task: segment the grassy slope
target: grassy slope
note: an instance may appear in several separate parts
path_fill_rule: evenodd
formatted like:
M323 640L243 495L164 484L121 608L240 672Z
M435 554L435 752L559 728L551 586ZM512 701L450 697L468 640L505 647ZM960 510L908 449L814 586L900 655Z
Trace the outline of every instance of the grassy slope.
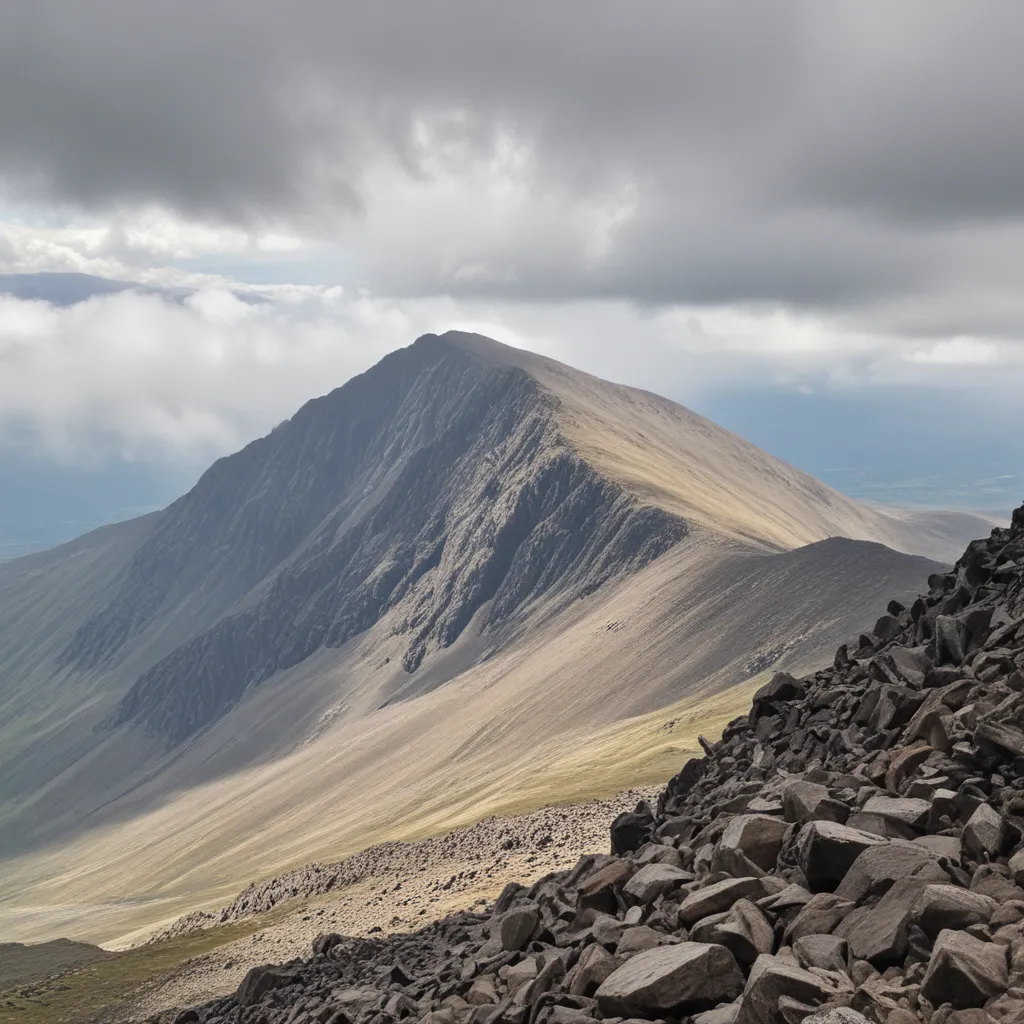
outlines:
M104 1019L105 1011L117 1006L128 993L140 985L158 982L185 961L255 932L283 916L286 911L276 910L267 915L114 954L100 961L66 971L40 982L8 986L0 991L0 1024L90 1024Z
M611 795L624 789L665 781L698 749L697 733L716 739L726 723L748 709L752 692L765 681L765 674L718 694L686 698L655 712L631 718L592 733L569 738L564 749L538 765L533 777L519 779L515 786L489 786L464 794L457 807L442 799L436 806L424 805L422 815L399 822L378 836L367 836L366 844L387 839L420 839L494 815L510 815L557 803L582 802ZM118 953L39 982L12 984L0 990L0 1024L16 1022L23 1024L85 1024L103 1019L104 1011L117 1005L135 987L161 981L183 962L255 932L296 911L301 904L283 905L266 915Z
M337 859L381 840L430 834L501 811L599 794L668 776L697 744L652 722L652 728L626 763L604 749L619 742L619 726L679 700L723 691L756 671L757 657L785 638L799 646L777 664L796 671L818 663L859 628L868 627L889 596L907 596L930 568L923 562L843 541L766 558L692 538L637 575L596 593L556 615L537 614L523 635L429 694L379 709L385 645L369 661L360 653L372 638L332 655L337 662L301 665L326 692L343 682L352 707L318 738L263 764L190 778L185 768L211 766L238 737L258 736L268 723L281 724L297 694L291 674L264 688L191 749L174 776L156 780L158 801L139 787L139 810L57 846L3 862L0 872L0 932L10 939L28 941L60 935L120 946L191 909L221 905L253 879L272 876L312 860Z

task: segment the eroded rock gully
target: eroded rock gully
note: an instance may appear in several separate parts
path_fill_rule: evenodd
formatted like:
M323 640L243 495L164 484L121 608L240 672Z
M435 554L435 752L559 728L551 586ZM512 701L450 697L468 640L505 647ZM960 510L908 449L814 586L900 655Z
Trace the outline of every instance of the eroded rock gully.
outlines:
M1024 1024L1024 513L1020 508L1009 527L971 545L951 573L930 577L928 591L908 609L893 602L871 632L837 651L834 666L802 679L778 673L755 697L751 710L670 781L654 808L643 803L611 823L611 854L586 856L571 870L507 889L486 914L459 913L416 933L362 940L322 934L308 960L252 969L235 995L170 1016L180 1022L267 1024L567 1024L630 1019L736 1024L786 1022L908 1024Z

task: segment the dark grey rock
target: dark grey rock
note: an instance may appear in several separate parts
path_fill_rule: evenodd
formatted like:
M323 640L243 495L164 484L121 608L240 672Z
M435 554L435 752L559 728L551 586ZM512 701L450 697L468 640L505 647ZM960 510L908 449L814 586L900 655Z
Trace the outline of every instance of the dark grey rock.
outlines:
M751 970L743 995L742 1005L737 1020L737 1024L775 1024L777 1008L781 999L789 998L806 1006L814 1007L822 1005L837 993L837 986L829 983L825 978L778 957L766 955L758 958Z
M885 840L876 835L830 821L811 821L801 832L798 838L798 861L804 877L814 891L834 891L858 856L869 847L884 844Z
M598 989L596 996L599 1008L605 1016L635 1016L651 1018L666 1015L676 1016L712 1008L719 1003L732 1001L743 989L743 976L731 953L723 947L691 942L684 942L637 954L611 974Z
M765 895L764 885L758 878L749 877L733 879L728 878L696 890L687 895L680 905L679 912L679 921L686 926L692 925L703 918L730 909L739 899L756 899Z
M682 884L694 880L692 874L670 865L657 863L645 865L638 870L623 887L624 892L639 904L652 904L658 897L677 888Z
M793 952L801 966L805 968L817 968L829 971L847 971L850 953L847 941L839 936L827 934L810 934L797 939L793 944Z
M235 997L238 1003L243 1006L249 1006L256 1005L266 993L293 984L295 980L295 976L291 972L269 965L254 967L245 975L236 992Z
M936 1007L948 1002L958 1009L984 1006L987 1000L1003 993L1008 985L1008 971L1005 947L980 941L962 932L947 930L940 933L935 943L921 990L922 994Z
M964 929L974 924L988 923L998 905L992 898L949 884L931 884L924 887L911 909L909 922L918 926L925 934L934 939L942 931L948 929Z

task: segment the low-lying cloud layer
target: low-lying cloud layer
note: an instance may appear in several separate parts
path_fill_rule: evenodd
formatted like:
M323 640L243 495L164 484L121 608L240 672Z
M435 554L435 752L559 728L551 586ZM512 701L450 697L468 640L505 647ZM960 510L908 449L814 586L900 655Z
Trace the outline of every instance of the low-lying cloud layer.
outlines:
M1024 350L1007 342L960 337L951 340L896 343L889 336L850 332L819 318L780 313L761 314L725 308L691 307L642 312L622 301L548 304L456 301L450 298L383 299L331 289L293 288L266 295L207 288L180 298L126 291L63 306L0 295L0 442L26 438L43 453L77 463L106 457L200 461L231 451L292 413L308 398L338 385L421 333L457 327L478 331L697 406L725 389L773 389L808 394L890 392L897 403L906 391L964 392L983 396L990 413L1001 404L1012 410L1024 360Z

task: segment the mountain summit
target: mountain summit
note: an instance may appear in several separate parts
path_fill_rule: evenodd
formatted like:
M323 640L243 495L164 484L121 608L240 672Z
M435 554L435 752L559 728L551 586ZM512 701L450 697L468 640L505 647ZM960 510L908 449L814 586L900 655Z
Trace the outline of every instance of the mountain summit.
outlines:
M498 798L494 787L537 760L583 748L592 731L698 693L708 697L775 664L805 668L851 629L866 627L871 605L891 590L904 593L936 566L914 555L944 559L980 530L972 516L895 516L859 504L664 398L613 384L475 334L425 335L209 469L192 490L163 511L0 567L0 845L13 874L67 903L128 891L153 907L191 898L205 886L265 865L268 847L252 831L289 837L273 848L282 862L359 843L405 816L412 830L432 798L438 815ZM63 877L70 850L83 863L103 863L108 877ZM127 858L141 834L152 849ZM45 843L59 843L48 859L32 855Z

